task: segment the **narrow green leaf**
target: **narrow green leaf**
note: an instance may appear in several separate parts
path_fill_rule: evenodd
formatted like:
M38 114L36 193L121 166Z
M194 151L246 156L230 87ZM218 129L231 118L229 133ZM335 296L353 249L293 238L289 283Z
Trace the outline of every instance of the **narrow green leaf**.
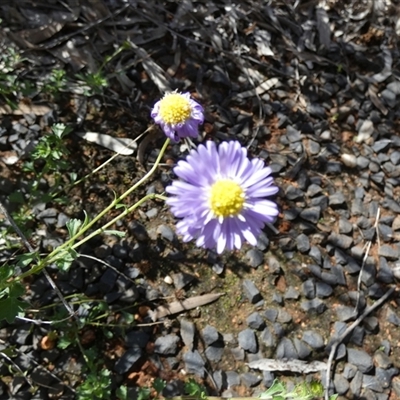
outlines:
M14 273L14 266L4 265L0 267L0 284L3 283L11 277Z
M77 233L82 225L82 221L78 219L70 219L66 224L66 226L68 230L70 238L74 237Z
M121 231L115 230L105 230L104 233L109 235L113 235L119 237L125 237L126 233Z
M36 257L36 253L26 253L16 257L17 263L18 266L22 268L27 267Z

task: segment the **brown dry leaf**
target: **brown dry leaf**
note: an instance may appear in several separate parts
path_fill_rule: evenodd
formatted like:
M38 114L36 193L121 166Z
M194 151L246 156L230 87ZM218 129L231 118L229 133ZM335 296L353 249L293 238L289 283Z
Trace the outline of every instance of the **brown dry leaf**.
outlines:
M166 316L175 314L208 304L215 301L220 297L224 295L224 293L213 293L200 296L196 296L180 301L176 301L169 304L157 307L154 311L150 310L149 309L148 313L152 320L155 321Z
M65 23L57 22L52 20L48 25L42 26L38 28L30 29L23 30L16 33L18 35L27 42L34 44L38 44L52 37L57 33L64 27Z
M36 105L34 104L28 105L24 103L19 103L18 108L14 110L8 105L4 105L0 106L0 115L21 115L31 113L40 116L44 115L53 110L49 107L44 105Z

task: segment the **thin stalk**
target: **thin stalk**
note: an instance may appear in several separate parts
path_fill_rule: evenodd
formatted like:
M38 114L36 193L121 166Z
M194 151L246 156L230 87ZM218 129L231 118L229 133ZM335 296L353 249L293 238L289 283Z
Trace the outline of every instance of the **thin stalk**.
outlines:
M152 176L159 164L164 154L166 149L170 142L170 139L167 139L164 144L152 168L138 182L117 198L112 201L108 207L107 207L85 226L80 229L79 232L64 243L55 249L44 259L28 271L22 274L18 278L19 281L30 275L40 271L47 265L56 260L63 249L74 249L93 237L101 233L121 218L125 216L149 199L156 198L165 199L165 197L157 194L151 194L144 197L132 206L127 209L112 220L86 237L74 244L73 243L87 231L117 205Z

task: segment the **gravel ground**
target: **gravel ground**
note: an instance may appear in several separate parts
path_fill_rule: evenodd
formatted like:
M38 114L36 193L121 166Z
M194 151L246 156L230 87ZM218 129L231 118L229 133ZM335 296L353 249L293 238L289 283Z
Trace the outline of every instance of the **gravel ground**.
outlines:
M400 218L399 214L400 144L398 129L400 85L399 50L400 25L397 1L347 2L215 2L105 1L95 2L53 2L49 5L0 5L3 47L16 46L26 59L21 73L26 79L43 82L51 69L62 68L71 73L93 71L126 40L132 40L130 49L117 55L105 68L110 84L103 94L88 96L77 83L63 89L62 95L49 97L39 91L21 97L17 111L1 109L0 146L1 169L0 198L11 212L18 207L10 194L25 194L27 175L21 169L23 159L56 120L72 125L75 133L92 131L133 139L150 126L149 110L166 89L189 91L206 109L206 119L197 141L238 139L252 154L265 160L272 168L280 191L276 198L281 212L275 225L266 228L255 249L245 245L241 251L222 255L182 244L174 232L174 219L160 202L150 202L114 228L126 232L124 240L111 236L97 237L80 248L80 256L67 273L50 266L48 271L83 323L76 334L85 349L96 349L112 374L112 390L126 383L131 396L158 377L167 380L164 396L181 395L188 376L194 376L213 394L228 396L256 395L279 377L290 387L306 378L304 374L250 368L262 359L318 361L327 362L334 341L360 316L395 286L400 275ZM0 399L74 399L77 387L87 372L82 355L76 344L63 349L52 332L65 340L73 328L72 320L50 325L19 320L12 324L0 323ZM358 324L339 344L333 365L333 391L343 399L383 400L400 398L400 323L398 291L392 295ZM134 155L117 157L104 171L68 192L69 203L41 202L31 209L32 240L43 253L63 243L67 233L64 225L71 218L81 217L84 209L92 216L101 209L148 170L164 140L155 133L140 141ZM68 315L44 276L40 274L26 281L27 294L23 298L40 313L30 312L26 317L43 320L61 320ZM66 143L71 152L71 170L83 176L114 154L71 133ZM129 199L131 203L146 193L161 193L172 178L170 165L186 154L186 147L179 144L170 146L159 174L144 188ZM225 293L212 303L169 317L158 317L156 307L212 293ZM12 257L14 250L3 247L0 256L2 263ZM325 372L305 375L325 381ZM42 191L53 184L44 178Z

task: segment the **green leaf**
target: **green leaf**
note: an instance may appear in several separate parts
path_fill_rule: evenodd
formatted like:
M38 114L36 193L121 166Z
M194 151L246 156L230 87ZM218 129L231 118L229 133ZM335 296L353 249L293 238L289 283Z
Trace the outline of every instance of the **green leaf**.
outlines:
M4 265L0 267L0 284L4 282L10 278L14 273L14 266Z
M22 268L27 267L35 258L36 260L36 252L34 253L27 253L20 255L16 257L17 262L17 266L21 267Z
M333 394L335 395L331 395L329 398L329 400L336 400L337 399L339 395L337 394Z
M20 192L14 192L9 195L9 201L12 203L20 204L24 204L25 202L25 200L23 194Z
M119 400L127 400L128 398L128 394L127 387L125 386L119 386L116 390L116 395Z
M150 389L146 387L141 387L138 392L137 399L138 400L148 400L150 396Z
M153 383L153 387L159 395L161 393L166 386L166 382L163 380L159 378L156 378Z
M113 235L119 237L125 237L126 234L127 233L123 232L116 230L107 230L103 231L104 234Z
M64 337L59 338L57 344L57 346L58 348L63 350L69 347L73 342L74 341L70 338L66 336L62 336Z
M58 259L55 262L58 268L63 271L68 271L72 263L79 255L74 249L69 249L63 252L62 252Z
M70 219L66 224L66 226L68 230L70 238L74 237L76 235L83 223L81 220L77 219Z
M25 309L29 306L29 304L16 298L16 297L10 295L7 299L0 299L0 320L6 320L9 324L13 323L18 314L23 313Z
M273 396L285 394L286 393L286 389L284 384L276 379L275 379L271 387L267 390L259 395L259 397L260 399L269 398Z

